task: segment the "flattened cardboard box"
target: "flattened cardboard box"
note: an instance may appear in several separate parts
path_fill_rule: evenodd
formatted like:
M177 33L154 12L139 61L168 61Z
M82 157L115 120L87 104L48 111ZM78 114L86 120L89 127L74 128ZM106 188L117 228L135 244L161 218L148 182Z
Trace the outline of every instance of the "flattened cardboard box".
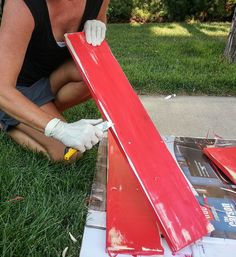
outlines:
M201 205L206 216L215 227L215 231L208 236L179 252L174 256L213 257L234 257L236 250L236 187L229 182L215 167L212 167L207 157L202 154L202 149L207 145L215 145L218 147L223 147L232 145L236 145L236 140L227 140L179 137L163 137L164 141L173 157L176 161L190 184L195 196ZM106 137L101 143L99 147L97 168L92 189L91 199L88 216L85 228L80 257L108 257L105 251L106 229L106 173L107 141ZM164 256L166 257L173 256L163 238L162 243L165 251ZM120 256L126 257L124 254Z

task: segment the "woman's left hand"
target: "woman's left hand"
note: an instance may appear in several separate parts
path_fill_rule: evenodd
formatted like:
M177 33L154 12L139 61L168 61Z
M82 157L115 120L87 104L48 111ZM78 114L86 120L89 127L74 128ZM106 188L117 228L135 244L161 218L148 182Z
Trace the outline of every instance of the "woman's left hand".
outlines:
M98 46L102 43L105 38L106 32L106 27L105 23L104 23L99 20L89 20L85 22L84 29L85 34L87 43L91 44L94 46Z

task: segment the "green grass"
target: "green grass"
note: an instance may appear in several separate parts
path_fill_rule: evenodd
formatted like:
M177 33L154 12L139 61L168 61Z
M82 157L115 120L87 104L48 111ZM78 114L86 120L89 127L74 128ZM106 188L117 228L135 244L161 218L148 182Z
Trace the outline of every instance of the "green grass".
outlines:
M228 33L230 27L229 23L190 24L184 23L171 23L169 24L146 24L142 25L136 24L132 25L116 24L109 25L108 34L108 40L115 56L116 56L131 83L138 93L143 94L168 94L173 93L180 94L217 95L236 95L236 64L230 64L224 60L222 56L225 46Z
M21 256L40 257L45 256L50 257L60 256L65 247L69 245L69 253L67 257L78 256L86 213L86 200L89 193L95 168L96 148L87 152L81 160L72 165L66 165L61 163L53 164L40 154L33 153L15 144L4 134L0 132L0 257L17 257ZM108 34L108 40L115 55L119 61L132 84L139 93L152 94L167 94L171 93L186 94L200 94L235 95L236 89L236 66L229 64L221 58L230 24L217 23L211 24L197 24L189 25L181 22L180 24L116 25L109 25ZM73 121L83 118L91 118L100 117L94 102L89 102L64 113L69 120ZM73 244L70 240L68 234L69 230L79 240L78 244ZM22 196L23 200L16 202L10 202L17 196Z
M95 148L87 152L81 160L71 165L67 165L62 163L52 163L42 155L34 153L21 147L10 140L4 133L0 133L0 242L0 257L16 257L23 256L25 257L60 256L64 248L69 246L69 251L67 256L79 256L79 251L84 225L87 210L86 205L91 186L93 176L95 168L96 153L97 149ZM100 116L94 103L92 101L72 109L65 114L70 121L82 118L92 118ZM80 241L75 245L69 238L69 231ZM18 196L24 197L22 201L11 202L11 200Z

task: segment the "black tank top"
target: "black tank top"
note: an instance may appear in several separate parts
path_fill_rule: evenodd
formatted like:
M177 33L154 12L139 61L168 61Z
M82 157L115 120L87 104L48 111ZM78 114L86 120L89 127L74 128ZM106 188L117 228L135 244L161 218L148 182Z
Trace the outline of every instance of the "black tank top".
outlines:
M52 72L54 70L66 60L70 57L69 52L66 47L60 47L55 40L53 34L48 11L46 0L24 0L24 1L30 10L33 16L35 23L35 27L30 41L27 50L21 71L20 71L17 82L19 84L23 84L28 87L43 77L48 77ZM78 31L82 31L86 21L92 19L96 19L102 4L103 0L87 0L84 13Z

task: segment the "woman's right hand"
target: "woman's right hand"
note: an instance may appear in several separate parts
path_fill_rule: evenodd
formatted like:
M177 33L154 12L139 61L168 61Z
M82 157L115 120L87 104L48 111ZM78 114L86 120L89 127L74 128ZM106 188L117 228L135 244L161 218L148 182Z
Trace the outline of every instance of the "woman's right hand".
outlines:
M46 126L44 134L49 137L52 137L62 142L65 146L73 148L79 150L80 152L84 152L92 148L96 144L103 138L103 131L95 126L103 120L99 119L83 119L73 123L65 123L59 119L55 118L48 122Z
M91 44L94 46L98 46L102 43L105 38L106 30L106 24L99 20L88 20L85 22L84 29L85 35L87 43Z

